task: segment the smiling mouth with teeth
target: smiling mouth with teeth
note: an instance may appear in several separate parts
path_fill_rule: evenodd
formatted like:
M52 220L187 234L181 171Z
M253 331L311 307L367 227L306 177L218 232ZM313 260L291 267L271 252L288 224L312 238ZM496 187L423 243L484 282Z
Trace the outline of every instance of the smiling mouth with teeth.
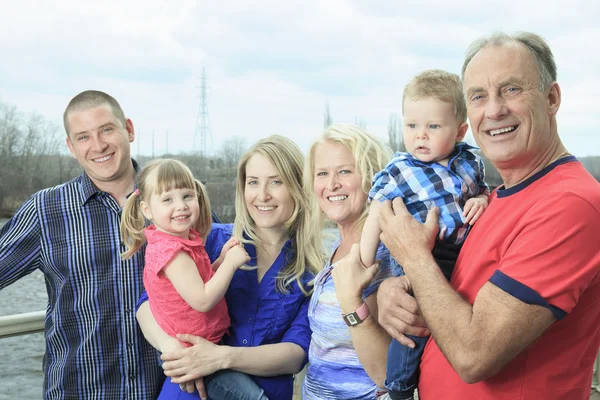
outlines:
M328 197L328 200L334 202L344 200L349 196L346 195L339 195L335 196L332 196Z
M106 161L112 158L112 154L106 156L99 158L93 160L97 163L101 163Z
M498 129L489 130L488 132L491 136L495 136L516 130L516 129L518 126L519 125L514 125L516 126L512 126Z

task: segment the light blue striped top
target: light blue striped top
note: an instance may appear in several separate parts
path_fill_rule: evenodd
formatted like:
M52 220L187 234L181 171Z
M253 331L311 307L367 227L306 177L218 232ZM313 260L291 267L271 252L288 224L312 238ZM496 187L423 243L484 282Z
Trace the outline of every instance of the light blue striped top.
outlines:
M312 334L309 352L309 365L303 389L304 400L355 399L367 399L372 400L376 398L377 386L369 377L363 368L354 349L348 327L341 317L341 309L337 300L331 272L336 264L331 265L329 261L325 267L315 278L315 286L309 307L309 320ZM376 291L383 280L393 275L389 262L390 257L388 250L380 244L377 254L377 259L381 260L380 269L371 283L363 292L363 300ZM339 238L333 245L333 253L339 245Z

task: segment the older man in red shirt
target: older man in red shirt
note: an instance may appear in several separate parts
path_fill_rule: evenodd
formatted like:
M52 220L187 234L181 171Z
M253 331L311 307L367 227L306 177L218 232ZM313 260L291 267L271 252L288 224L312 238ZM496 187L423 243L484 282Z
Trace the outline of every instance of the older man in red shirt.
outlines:
M449 284L444 277L430 254L437 231L437 210L432 209L425 224L418 223L407 212L401 201L385 204L381 214L382 240L406 271L406 277L391 278L383 283L378 294L380 324L393 336L403 343L410 342L402 333L419 334L426 329L407 325L417 325L419 309L432 335L422 358L419 391L420 399L589 399L592 371L600 340L600 256L597 243L600 232L600 185L565 148L558 135L556 117L561 101L561 91L556 79L556 68L550 48L541 37L529 32L513 36L498 34L476 41L470 48L462 71L468 114L473 134L484 154L498 170L504 182L491 196L488 208L465 242ZM419 306L407 295L412 290Z

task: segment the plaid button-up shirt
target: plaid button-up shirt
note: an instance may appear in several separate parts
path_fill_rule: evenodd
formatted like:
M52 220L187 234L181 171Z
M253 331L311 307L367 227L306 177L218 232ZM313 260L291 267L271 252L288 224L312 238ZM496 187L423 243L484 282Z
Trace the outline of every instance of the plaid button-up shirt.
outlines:
M144 260L142 250L124 262L119 255L126 249L120 240L119 229L121 208L111 196L97 189L85 173L67 183L38 192L26 201L0 231L0 289L37 269L44 272L49 299L45 323L46 351L43 362L45 376L43 392L43 399L152 399L157 397L164 378L159 363L157 352L145 341L135 319L135 304L143 290L142 275Z
M383 170L375 175L372 188L369 194L369 200L391 200L397 197L401 197L410 213L420 222L424 222L429 209L436 205L440 210L440 216L438 223L440 230L439 238L448 244L462 244L468 232L470 225L466 225L463 210L465 203L468 199L481 194L490 194L489 187L484 181L484 165L480 157L469 150L476 148L462 142L457 144L449 160L447 167L436 162L423 162L406 152L397 152L394 157Z

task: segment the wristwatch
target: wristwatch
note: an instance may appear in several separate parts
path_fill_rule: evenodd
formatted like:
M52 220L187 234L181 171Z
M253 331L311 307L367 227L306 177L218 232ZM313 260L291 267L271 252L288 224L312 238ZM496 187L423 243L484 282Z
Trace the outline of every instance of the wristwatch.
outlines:
M370 310L367 303L363 303L358 309L353 312L345 314L342 314L342 318L343 318L347 325L351 327L359 324L365 320L370 314Z

